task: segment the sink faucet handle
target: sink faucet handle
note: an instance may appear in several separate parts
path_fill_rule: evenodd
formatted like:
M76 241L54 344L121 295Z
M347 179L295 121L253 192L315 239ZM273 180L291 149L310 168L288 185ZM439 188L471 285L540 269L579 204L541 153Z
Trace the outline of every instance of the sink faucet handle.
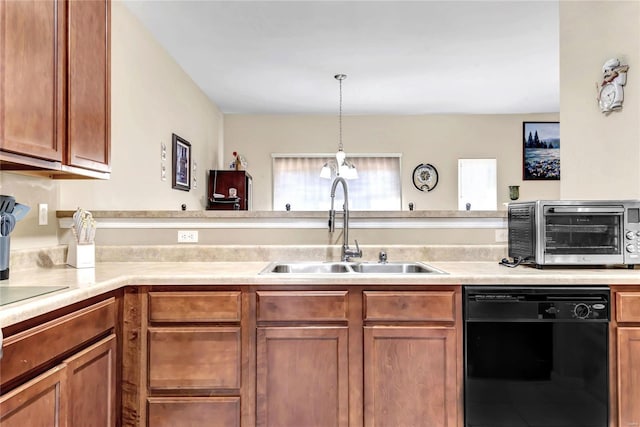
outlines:
M382 249L379 253L379 262L385 264L383 263L387 263L387 253L383 250Z
M354 256L358 257L362 257L362 250L360 248L357 240L353 240L355 241L356 249L355 253L356 252Z

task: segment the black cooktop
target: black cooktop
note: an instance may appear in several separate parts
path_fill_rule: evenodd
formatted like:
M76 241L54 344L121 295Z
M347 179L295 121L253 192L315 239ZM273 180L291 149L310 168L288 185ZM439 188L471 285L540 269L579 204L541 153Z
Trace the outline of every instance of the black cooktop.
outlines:
M10 304L19 301L50 293L69 288L66 286L0 286L0 306Z

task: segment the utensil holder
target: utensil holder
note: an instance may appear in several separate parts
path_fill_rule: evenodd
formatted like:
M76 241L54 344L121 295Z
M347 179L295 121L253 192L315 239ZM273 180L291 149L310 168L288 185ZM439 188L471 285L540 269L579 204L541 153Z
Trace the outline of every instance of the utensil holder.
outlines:
M95 243L87 244L79 244L73 238L68 246L67 260L67 264L76 268L95 268Z

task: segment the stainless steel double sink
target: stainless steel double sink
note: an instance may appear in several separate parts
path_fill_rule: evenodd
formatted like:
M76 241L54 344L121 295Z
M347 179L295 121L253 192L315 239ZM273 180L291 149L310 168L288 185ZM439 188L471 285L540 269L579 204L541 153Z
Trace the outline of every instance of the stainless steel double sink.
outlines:
M384 263L374 262L273 262L260 272L260 274L300 274L304 275L319 274L397 274L401 275L414 274L447 274L447 273L429 265L419 262L388 262Z

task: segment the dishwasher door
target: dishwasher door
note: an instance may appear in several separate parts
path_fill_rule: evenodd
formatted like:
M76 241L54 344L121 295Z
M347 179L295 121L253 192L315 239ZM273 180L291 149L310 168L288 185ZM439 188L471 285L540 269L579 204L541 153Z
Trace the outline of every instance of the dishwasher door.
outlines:
M609 312L609 290L605 287L555 288L547 287L469 287L464 290L465 342L465 427L608 427L609 409L608 330Z

